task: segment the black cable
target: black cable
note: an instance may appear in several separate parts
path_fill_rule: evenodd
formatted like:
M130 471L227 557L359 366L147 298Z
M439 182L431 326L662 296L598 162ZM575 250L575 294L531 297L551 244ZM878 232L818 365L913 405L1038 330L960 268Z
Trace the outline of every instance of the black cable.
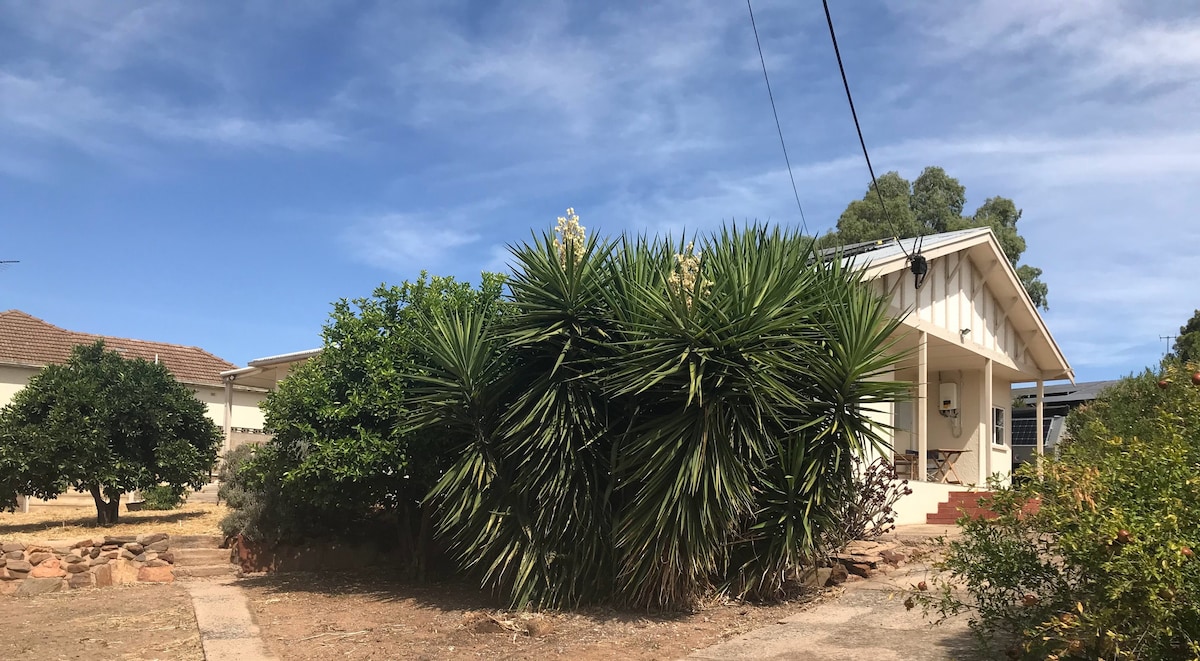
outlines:
M802 206L798 195L798 191L790 163L782 130L768 76L751 4L751 0L747 0L747 5L754 34L766 85L784 157L795 198L800 214L804 236L809 234Z
M907 258L912 260L912 255L908 253L898 235L899 233L896 228L884 201L871 163L859 121L856 112L837 41L828 3L828 0L822 0L830 34L849 105L860 143L874 187L886 220L896 239L897 243Z

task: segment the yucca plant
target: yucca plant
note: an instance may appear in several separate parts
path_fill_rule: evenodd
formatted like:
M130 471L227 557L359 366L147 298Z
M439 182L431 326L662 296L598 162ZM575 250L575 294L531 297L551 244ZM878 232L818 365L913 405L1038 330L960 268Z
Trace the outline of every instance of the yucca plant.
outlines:
M460 461L431 495L441 505L443 529L454 541L465 566L482 569L486 583L499 588L514 606L574 604L607 596L612 590L611 514L608 502L612 493L610 411L590 374L609 339L601 292L605 286L609 245L568 235L557 241L548 234L512 249L515 263L507 321L488 330L445 319L431 321L429 340L444 372L432 376L422 402L434 418L455 415L464 422L452 437L473 438ZM463 356L458 362L473 364L483 376L475 378L469 370L457 368L451 350ZM503 364L510 369L501 379L492 366ZM469 411L468 399L490 402ZM466 358L471 341L478 343L477 353ZM447 396L453 388L459 399Z
M564 605L610 599L651 607L683 608L717 587L765 596L777 591L789 572L816 558L818 546L851 482L851 459L882 439L866 408L901 396L902 385L872 378L890 368L889 339L899 323L887 316L886 303L838 260L818 260L809 240L795 233L758 227L727 229L694 245L630 236L613 245L572 233L568 220L560 218L561 240L547 234L512 249L515 265L504 321L490 328L462 315L429 320L429 353L439 365L427 378L414 424L442 426L464 453L433 492L443 530L454 543L465 566L475 568L514 605Z

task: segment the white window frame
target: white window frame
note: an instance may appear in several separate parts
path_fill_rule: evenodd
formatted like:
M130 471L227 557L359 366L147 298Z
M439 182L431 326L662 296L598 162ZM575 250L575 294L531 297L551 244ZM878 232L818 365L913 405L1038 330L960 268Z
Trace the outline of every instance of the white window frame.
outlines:
M1007 428L1006 410L1000 407L992 407L992 443L996 446L1007 446L1006 439L1006 426Z

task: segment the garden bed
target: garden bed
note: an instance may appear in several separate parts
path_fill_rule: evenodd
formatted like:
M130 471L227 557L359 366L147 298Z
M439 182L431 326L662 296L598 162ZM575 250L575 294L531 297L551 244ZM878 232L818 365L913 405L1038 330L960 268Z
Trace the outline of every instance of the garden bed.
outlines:
M361 572L327 574L303 572L250 578L238 582L245 590L267 646L283 661L315 661L333 658L371 660L398 659L578 659L584 661L606 659L675 659L803 610L820 598L815 594L787 603L760 605L739 602L715 604L694 613L654 613L596 608L562 612L516 613L499 609L495 601L466 582L413 585L380 579L377 574Z

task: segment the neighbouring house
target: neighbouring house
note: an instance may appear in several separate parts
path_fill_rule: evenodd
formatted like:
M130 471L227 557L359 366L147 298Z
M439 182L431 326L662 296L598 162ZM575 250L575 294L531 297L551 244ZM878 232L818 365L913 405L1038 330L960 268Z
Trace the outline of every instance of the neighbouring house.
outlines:
M247 367L230 369L221 372L220 376L224 386L224 405L227 411L236 406L236 397L239 389L250 389L260 392L274 391L279 382L289 374L293 368L305 362L319 353L320 348L301 351L260 358L249 361ZM231 450L247 442L260 442L262 438L246 431L226 428L226 443L225 450Z
M1044 399L1039 395L1046 381L1073 379L1073 372L990 229L978 228L926 236L920 239L890 240L844 247L845 258L863 269L877 291L891 298L891 308L903 320L896 347L901 356L889 378L913 383L912 399L876 412L878 421L894 428L894 461L901 476L908 479L914 492L897 503L897 523L924 523L952 493L986 485L989 475L1008 482L1013 462L1011 404L1013 383L1036 383L1033 411L1038 420L1044 415ZM918 244L923 261L909 259ZM1042 438L1035 438L1035 448L1041 447Z
M1067 414L1076 407L1095 400L1103 390L1119 382L1114 380L1074 383L1045 386L1043 394L1044 414L1042 418L1042 437L1044 441L1044 452L1053 453L1060 442L1069 436L1065 423ZM1036 405L1037 387L1013 388L1012 430L1013 470L1023 463L1033 461L1036 456L1037 426Z
M229 386L222 378L221 374L237 366L198 347L143 340L106 336L67 330L18 310L0 311L0 406L6 405L27 382L45 366L65 362L74 346L103 340L107 349L116 351L127 358L138 358L161 363L206 406L208 417L225 431L226 445L232 434L253 435L262 433L263 416L258 403L265 397L267 389L244 384Z

